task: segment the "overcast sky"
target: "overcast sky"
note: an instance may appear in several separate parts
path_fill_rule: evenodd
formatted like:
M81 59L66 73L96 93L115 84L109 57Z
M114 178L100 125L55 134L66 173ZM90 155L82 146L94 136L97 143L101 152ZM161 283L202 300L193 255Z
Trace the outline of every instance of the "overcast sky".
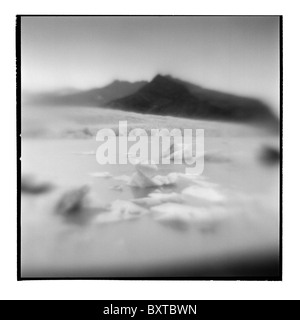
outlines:
M50 90L58 88L81 88L100 87L115 79L134 81L139 80L151 80L157 73L166 74L196 83L205 87L235 93L259 97L269 104L274 110L278 110L279 90L279 17L274 17L21 17L22 87L28 90Z

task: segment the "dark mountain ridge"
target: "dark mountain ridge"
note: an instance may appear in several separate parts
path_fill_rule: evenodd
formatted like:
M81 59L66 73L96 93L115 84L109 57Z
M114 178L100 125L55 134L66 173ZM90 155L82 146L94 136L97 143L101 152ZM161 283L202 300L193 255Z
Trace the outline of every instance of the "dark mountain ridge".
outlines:
M279 122L275 114L262 102L254 98L244 97L204 88L195 84L175 78L169 75L157 75L149 82L145 81L131 82L117 80L102 88L96 88L88 90L75 91L73 90L50 92L21 97L23 102L38 105L63 106L61 105L78 106L90 106L112 108L148 114L154 114L174 116L191 118L220 120L244 122L253 122L265 124L270 124L274 127L278 128Z
M255 121L258 122L263 122L278 123L278 119L268 107L262 102L253 98L243 97L203 88L199 86L168 76L157 75L154 79L139 90L133 94L110 102L108 105L114 108L139 112L195 118L249 122Z
M124 97L133 94L146 84L148 82L144 81L133 82L116 80L106 86L101 88L97 88L86 90L73 90L73 92L64 92L60 91L48 92L43 92L38 94L34 94L26 95L26 102L36 105L53 105L86 106L97 106L105 104L110 101Z

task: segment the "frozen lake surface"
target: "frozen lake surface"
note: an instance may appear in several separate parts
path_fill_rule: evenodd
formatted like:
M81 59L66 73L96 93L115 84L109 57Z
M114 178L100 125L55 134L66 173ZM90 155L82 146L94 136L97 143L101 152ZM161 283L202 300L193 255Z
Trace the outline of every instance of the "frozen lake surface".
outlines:
M170 277L182 276L208 277L219 276L274 276L278 273L279 240L279 165L262 162L261 153L265 146L279 147L279 137L261 129L247 125L221 122L191 120L92 108L35 108L25 106L22 111L22 175L50 185L41 192L33 192L23 189L21 203L21 272L24 277ZM133 165L98 165L95 154L99 144L95 139L96 131L104 127L116 128L119 120L127 120L130 127L149 128L196 128L205 130L205 159L203 175L194 180L184 176L184 167L172 164L159 166L157 174L165 176L172 172L178 175L175 183L155 187L139 188L128 185L128 179L137 171ZM87 202L76 214L64 214L59 211L59 204L65 193L85 187Z

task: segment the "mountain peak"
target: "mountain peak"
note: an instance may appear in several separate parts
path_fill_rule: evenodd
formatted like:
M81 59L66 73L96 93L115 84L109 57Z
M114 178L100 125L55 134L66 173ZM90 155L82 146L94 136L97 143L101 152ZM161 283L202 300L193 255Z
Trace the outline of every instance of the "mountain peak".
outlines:
M165 76L158 73L146 86L142 87L140 91L144 94L149 97L157 97L160 99L166 99L169 101L176 99L176 103L184 102L187 99L191 100L191 98L193 99L189 93L188 89L186 87L169 76Z
M172 80L173 79L170 75L166 75L158 74L151 80L154 81L168 80Z
M152 80L132 95L112 101L109 105L116 108L139 112L177 116L207 119L250 122L251 121L265 121L278 122L270 110L262 103L256 99L238 96L213 90L206 89L202 87L173 77L168 75L157 74Z

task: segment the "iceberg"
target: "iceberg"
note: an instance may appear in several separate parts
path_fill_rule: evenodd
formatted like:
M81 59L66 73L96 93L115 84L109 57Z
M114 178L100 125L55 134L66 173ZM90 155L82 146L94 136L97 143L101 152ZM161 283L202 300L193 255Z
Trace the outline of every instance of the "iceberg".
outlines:
M172 185L176 183L177 181L177 176L172 174L172 173L165 176L157 175L151 178L147 177L142 174L138 172L134 174L133 175L130 182L129 183L130 186L143 188L150 187L160 187L166 185Z
M135 165L135 169L138 170L136 171L149 178L150 178L154 176L158 170L158 169L157 165L153 164L143 163L139 163Z
M128 183L129 186L134 187L143 188L160 186L160 184L158 184L152 180L153 179L147 177L139 172L137 172L133 174L129 182Z
M151 210L156 214L154 219L158 221L175 220L179 220L183 222L190 223L195 222L212 222L213 218L212 214L205 208L199 208L192 206L184 204L172 203L165 203L158 206L151 207Z
M155 164L139 163L135 165L136 172L132 175L132 176L128 184L129 185L133 187L145 188L150 187L159 187L164 185L168 185L175 184L177 180L177 174L175 173L171 173L165 176L159 175L157 175L158 168Z

